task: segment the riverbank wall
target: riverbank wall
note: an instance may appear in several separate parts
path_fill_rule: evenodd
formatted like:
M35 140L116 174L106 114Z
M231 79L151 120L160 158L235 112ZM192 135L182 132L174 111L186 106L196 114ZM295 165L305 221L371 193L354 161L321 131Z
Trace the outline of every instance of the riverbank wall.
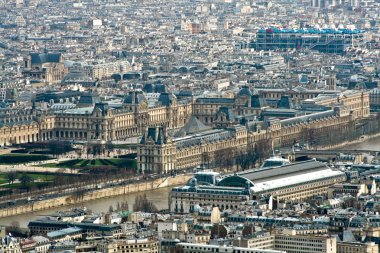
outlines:
M330 145L323 147L318 148L321 150L331 150L343 148L343 147L361 143L369 139L370 138L375 138L380 137L380 133L375 133L377 134L368 135L364 136L364 139L361 139L361 138L350 141L346 141L335 145Z
M47 210L47 209L65 206L78 204L82 204L88 201L104 198L112 197L122 195L139 192L143 193L143 192L160 188L181 185L185 185L192 176L193 175L187 174L182 175L178 175L174 177L161 178L148 181L143 179L141 182L117 186L110 188L98 189L98 190L70 195L44 200L36 201L23 205L6 208L0 210L0 218L1 218L43 210Z

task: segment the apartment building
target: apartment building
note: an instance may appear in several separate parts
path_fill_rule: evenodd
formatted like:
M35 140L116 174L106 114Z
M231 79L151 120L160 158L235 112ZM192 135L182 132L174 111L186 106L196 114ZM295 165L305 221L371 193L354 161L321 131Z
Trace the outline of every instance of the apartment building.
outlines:
M373 242L364 243L356 242L337 242L337 253L378 253L379 251L378 245L377 245Z
M233 246L248 248L270 249L274 249L275 245L275 236L270 234L271 233L268 232L264 233L255 233L248 237L244 237L236 239L233 240Z
M209 245L205 244L180 243L179 242L176 246L175 253L206 253L215 252L236 253L284 253L287 251L275 250L267 249L249 248L230 246Z
M116 61L100 63L86 64L81 64L82 70L86 73L88 77L92 78L92 80L100 80L109 79L114 74L126 73L132 70L132 66L131 65L128 61L124 60L116 60Z
M306 235L308 236L296 235L298 236L292 235L275 235L275 249L285 251L288 253L298 253L302 252L309 253L316 253L320 252L327 253L337 253L337 245L335 237L325 236L312 236Z
M64 56L60 53L32 53L24 60L24 66L23 75L28 78L32 80L40 80L48 84L60 82L64 76L68 71L64 64Z
M158 253L158 244L157 240L146 238L142 239L130 240L122 240L102 241L104 242L98 244L97 248L100 252L105 253L112 253L116 252L121 253L139 253L143 252Z
M6 236L2 238L0 238L0 252L13 253L22 253L21 247L19 242L14 238L10 236Z

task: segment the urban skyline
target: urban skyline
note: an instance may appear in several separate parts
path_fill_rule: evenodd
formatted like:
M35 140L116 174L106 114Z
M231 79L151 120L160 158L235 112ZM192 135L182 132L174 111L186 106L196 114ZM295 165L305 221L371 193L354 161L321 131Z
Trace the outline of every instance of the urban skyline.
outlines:
M198 0L182 1L88 0L0 0L0 253L72 253L77 252L118 253L144 252L159 253L195 253L218 252L242 253L378 253L380 240L379 210L380 132L380 2L376 0Z

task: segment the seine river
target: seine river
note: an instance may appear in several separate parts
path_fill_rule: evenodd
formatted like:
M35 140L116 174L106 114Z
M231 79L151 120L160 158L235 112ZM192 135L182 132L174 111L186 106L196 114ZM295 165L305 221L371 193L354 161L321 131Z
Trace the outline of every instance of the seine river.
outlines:
M96 213L104 212L108 211L111 204L115 210L118 202L123 202L127 201L130 210L132 209L136 196L146 194L148 200L152 201L158 209L168 209L168 195L172 187L165 187L167 188L162 188L152 191L148 191L141 193L133 193L126 195L122 195L109 198L105 198L86 202L81 205L59 207L41 211L13 216L4 218L0 218L0 225L4 226L11 225L13 221L18 221L21 227L27 227L28 221L35 219L40 216L53 213L62 210L66 210L72 207L79 207L84 206L89 209Z
M379 136L372 138L370 137L363 142L354 144L351 144L344 147L344 149L351 150L356 150L354 149L361 150L367 150L380 151L380 136Z
M127 201L131 210L136 196L144 193L132 193L127 195L95 200L84 203L83 205L97 213L101 212L105 212L109 210L110 204L115 208L118 202L123 202ZM18 221L22 227L26 227L29 220L35 219L39 216L52 213L61 210L67 210L70 206L64 206L66 207L61 207L47 210L24 214L14 216L0 219L0 225L10 225L14 221ZM168 195L171 188L167 187L168 188L163 188L152 191L145 192L147 198L151 201L156 205L158 209L168 209ZM344 149L348 149L369 150L380 151L380 136L375 138L369 138L363 142L349 145L345 146ZM77 205L78 208L81 205Z

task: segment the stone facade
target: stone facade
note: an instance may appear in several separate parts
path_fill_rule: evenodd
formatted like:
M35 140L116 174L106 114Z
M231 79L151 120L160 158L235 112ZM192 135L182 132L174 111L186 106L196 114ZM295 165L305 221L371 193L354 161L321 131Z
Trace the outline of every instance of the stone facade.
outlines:
M153 105L147 100L142 92L132 92L125 97L123 102L119 107L114 107L91 97L83 96L75 108L63 110L49 111L41 111L34 108L30 110L3 110L0 114L0 145L7 145L40 141L59 140L82 141L99 140L107 142L121 140L144 135L143 140L138 149L138 168L142 171L153 171L168 172L175 169L182 169L194 167L206 162L214 161L220 150L232 149L238 152L247 150L261 140L269 141L272 148L291 146L297 142L308 142L311 146L316 138L324 139L329 142L326 132L341 131L348 131L359 120L369 116L369 92L351 91L336 95L320 96L306 101L308 107L323 106L324 110L310 113L290 118L278 119L269 117L260 121L257 117L263 108L267 107L262 99L244 86L234 98L210 98L178 100L173 94L164 92L160 94L157 101ZM153 131L153 135L149 136L149 131ZM159 133L161 139L157 139Z
M20 243L14 238L10 236L5 236L4 238L0 238L0 252L15 253L22 253L21 246L20 248Z
M36 115L30 110L11 110L9 111L4 111L0 112L0 145L8 145L21 143L34 142L38 140L40 131L40 126L36 119Z
M310 161L301 162L263 170L248 170L226 176L215 185L203 185L198 183L196 178L192 178L186 186L178 187L173 188L169 196L169 208L171 212L180 213L192 213L199 206L218 206L221 210L230 209L236 209L243 203L252 200L258 201L269 196L273 197L273 204L268 204L268 208L275 208L280 202L293 201L301 201L309 198L313 196L327 196L329 187L337 183L343 182L347 180L346 173L328 167L322 163L310 160Z
M270 148L283 147L289 147L299 142L308 142L311 146L317 138L326 138L326 143L328 143L326 131L340 130L345 131L358 120L367 117L369 113L369 94L365 92L347 92L337 97L331 96L323 98L319 97L314 103L325 106L326 110L282 120L273 118L263 121L251 121L244 124L238 124L235 119L231 119L228 112L224 113L224 117L213 117L209 115L218 115L222 105L237 105L232 109L236 111L242 110L242 116L246 113L239 105L244 105L243 98L250 103L253 98L252 94L240 94L239 102L235 103L234 99L206 99L206 104L196 99L194 106L194 115L206 124L214 124L219 129L209 130L201 129L192 133L186 133L186 135L172 138L167 135L161 137L165 140L159 143L153 138L149 141L145 141L140 144L138 151L138 167L142 170L156 171L161 167L166 173L168 168L183 169L195 167L205 163L207 156L207 162L216 160L218 150L228 149L238 151L244 151L253 146L260 140L270 141ZM212 105L211 102L219 101L217 105ZM171 150L166 152L159 151L164 149ZM222 122L227 122L224 128ZM202 110L206 112L201 114ZM158 132L162 130L153 130Z
M61 53L33 53L25 59L24 65L25 69L23 72L24 76L28 77L31 79L35 79L43 81L49 84L53 83L57 83L61 81L64 76L67 72L67 68L65 68L64 63L64 59Z
M145 252L157 253L158 251L158 244L156 240L142 239L137 239L135 240L121 240L105 241L99 244L97 248L98 248L100 252L108 253L119 252L128 252L132 253Z
M378 245L377 245L373 242L364 243L354 242L337 242L337 253L377 253L379 252Z
M56 139L83 140L100 139L104 141L122 140L134 136L139 136L143 133L147 126L154 126L158 125L173 129L182 127L191 115L192 111L191 103L178 103L175 101L169 105L163 105L152 107L148 107L147 101L143 98L139 98L142 94L132 93L125 100L122 108L118 109L109 108L107 104L102 103L98 103L93 107L87 107L64 112L55 116L56 121L55 134Z
M125 99L121 108L111 108L106 103L90 101L90 104L79 104L78 108L70 109L62 111L45 111L41 112L35 109L29 110L5 110L0 116L0 145L7 145L40 141L59 140L68 140L81 141L98 140L109 141L122 140L136 136L141 136L147 127L152 126L163 126L169 129L176 129L182 127L188 120L192 114L192 102L178 102L174 97L169 98L170 94L164 94L160 103L152 107L148 107L147 101L141 94L135 93L131 93ZM169 96L166 100L165 96Z

